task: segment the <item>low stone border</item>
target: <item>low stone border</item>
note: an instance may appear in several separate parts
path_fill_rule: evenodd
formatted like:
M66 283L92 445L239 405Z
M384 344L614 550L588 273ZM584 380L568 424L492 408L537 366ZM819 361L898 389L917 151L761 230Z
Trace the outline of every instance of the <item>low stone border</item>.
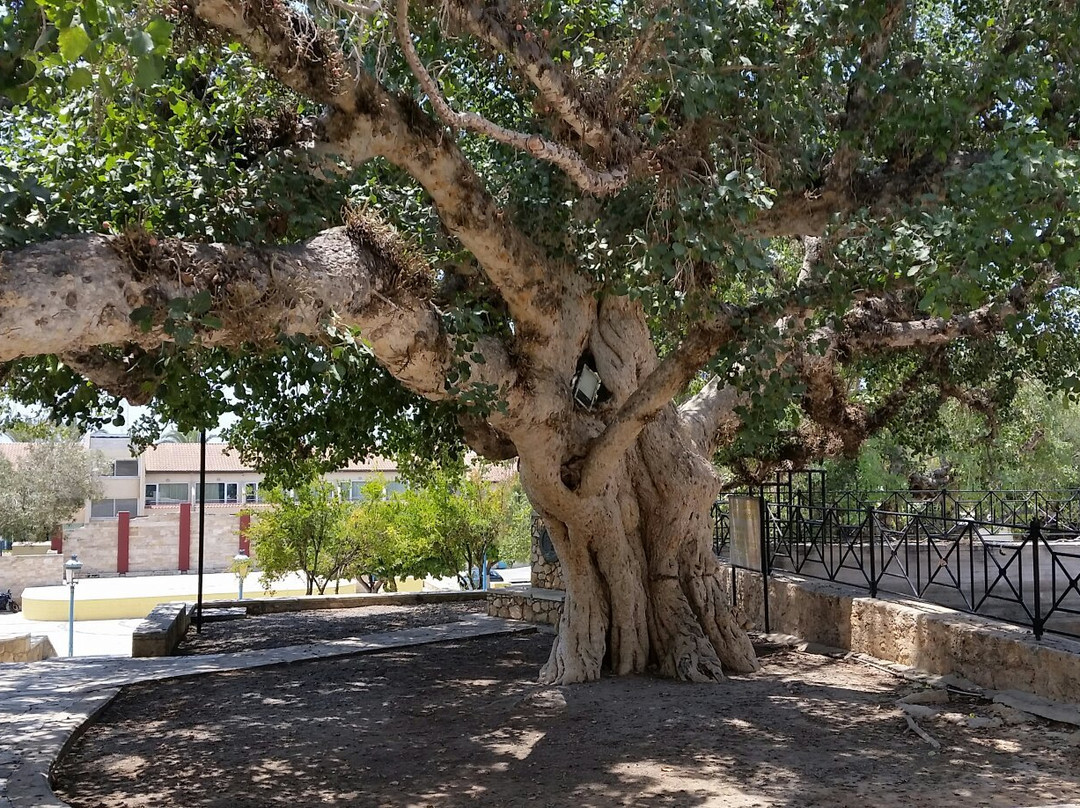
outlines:
M863 590L786 573L772 573L769 578L769 630L800 637L806 640L903 664L934 674L953 674L995 691L1022 691L1060 702L1080 703L1080 643L1048 635L1038 642L1028 630L927 603L888 596L869 598ZM737 568L735 581L738 606L754 628L764 630L763 588L761 574ZM729 588L732 580L730 566L724 578Z
M217 600L204 602L204 608L245 608L250 616L295 611L354 608L368 606L400 605L407 606L449 602L482 601L487 598L488 591L449 591L445 592L422 592L304 596L300 597Z
M168 603L158 605L136 627L132 635L132 657L158 657L171 655L183 639L191 622L188 605L184 603Z
M507 619L524 620L528 622L554 626L558 625L565 593L560 590L533 588L525 589L506 589L492 590L487 593L488 612L490 616Z
M29 634L0 638L0 663L5 662L19 663L40 661L44 659L57 656L48 636L36 636Z

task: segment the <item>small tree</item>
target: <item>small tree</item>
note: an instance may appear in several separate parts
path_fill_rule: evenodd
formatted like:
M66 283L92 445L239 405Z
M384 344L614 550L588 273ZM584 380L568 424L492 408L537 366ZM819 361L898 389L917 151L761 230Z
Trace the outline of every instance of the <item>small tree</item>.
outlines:
M500 559L516 560L527 552L528 538L522 539L522 528L528 521L519 514L524 504L520 497L515 497L513 483L489 483L485 478L485 466L464 473L459 469L437 469L425 475L425 484L410 489L396 496L392 513L394 528L407 544L419 545L426 541L438 563L438 573L456 576L463 589L477 589L481 584L481 570Z
M384 587L391 591L396 591L396 579L409 576L422 577L438 568L431 537L424 534L400 530L401 502L396 498L388 499L384 479L376 478L363 486L361 501L353 505L348 518L347 530L350 543L357 549L349 574L372 593Z
M510 563L527 562L531 557L533 510L520 484L520 480L515 477L513 483L508 486L506 501L506 530L498 546L498 560Z
M100 487L94 456L77 443L57 441L33 443L23 458L14 466L4 458L0 458L0 536L19 542L46 541L58 525L69 520L86 501L99 495Z
M306 594L324 594L328 584L341 578L355 563L358 551L346 528L350 505L341 500L333 486L324 482L311 482L290 492L279 489L269 489L265 495L272 508L255 516L249 534L256 563L262 571L263 585L268 586L295 571L302 572L306 579Z

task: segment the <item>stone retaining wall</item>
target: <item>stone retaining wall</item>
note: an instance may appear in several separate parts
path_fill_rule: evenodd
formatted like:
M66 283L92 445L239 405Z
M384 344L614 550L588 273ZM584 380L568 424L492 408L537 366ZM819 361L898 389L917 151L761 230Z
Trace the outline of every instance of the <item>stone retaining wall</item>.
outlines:
M207 608L223 608L244 607L249 615L255 615L309 610L351 608L388 605L409 606L436 603L485 600L487 593L480 591L423 592L331 595L315 595L311 596L208 601L203 604Z
M557 626L560 618L564 593L562 591L532 588L519 590L505 589L488 591L488 614L491 616Z
M191 622L187 603L158 604L135 628L132 635L132 657L159 657L171 655L184 638Z
M62 584L64 559L61 555L53 553L36 555L13 555L5 554L0 557L0 592L5 592L10 589L15 600L20 603L23 590L29 587Z
M33 636L27 634L18 636L5 638L0 638L0 663L19 663L34 662L56 656L55 650L47 636Z
M1080 643L1046 634L1040 642L1026 629L958 612L932 604L889 597L869 598L863 590L789 574L774 573L769 579L769 630L794 635L809 641L866 654L941 675L954 674L993 690L1020 690L1058 701L1080 703ZM764 630L764 591L760 574L736 569L735 584L739 610L753 628ZM730 567L724 580L731 585Z

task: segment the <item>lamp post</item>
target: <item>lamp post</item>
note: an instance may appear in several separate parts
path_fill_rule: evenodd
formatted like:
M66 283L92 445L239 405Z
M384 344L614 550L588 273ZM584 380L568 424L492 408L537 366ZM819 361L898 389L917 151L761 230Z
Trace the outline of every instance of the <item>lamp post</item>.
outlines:
M83 568L83 563L79 561L77 554L72 554L71 558L64 564L64 567L70 589L69 616L69 633L68 656L73 657L74 639L75 586L77 573Z
M232 570L238 579L239 590L238 597L239 601L243 599L243 591L244 581L251 569L251 560L249 556L241 550L233 558Z

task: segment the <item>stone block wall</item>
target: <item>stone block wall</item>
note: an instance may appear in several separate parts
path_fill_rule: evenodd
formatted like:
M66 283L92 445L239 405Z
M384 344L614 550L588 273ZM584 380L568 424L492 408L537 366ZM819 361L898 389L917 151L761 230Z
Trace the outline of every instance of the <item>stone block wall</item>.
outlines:
M5 638L0 638L0 663L17 663L34 662L57 656L48 638L44 636L36 637L26 634L18 636Z
M62 582L64 558L59 554L17 555L4 554L0 559L0 592L5 592L10 589L15 600L21 602L21 595L24 589L28 587L58 584Z
M552 547L541 519L533 515L531 559L531 585L537 589L565 590L560 562Z
M176 512L159 512L147 516L131 518L130 525L128 574L179 571L180 514ZM107 575L117 573L117 522L111 520L89 523L69 530L64 537L64 555L76 553L84 564L83 575ZM239 547L239 515L208 512L205 517L204 568L205 572L220 572L228 570ZM198 510L192 513L190 543L190 570L197 569L198 548Z
M528 622L557 626L560 619L563 597L560 591L528 589L524 590L503 589L505 590L489 590L488 595L488 615L507 619L524 620Z
M941 675L953 674L993 690L1017 690L1068 703L1080 703L1080 643L1047 634L1038 642L1027 629L955 611L933 604L892 597L870 598L866 592L843 585L775 572L768 580L770 630L829 646L846 649ZM729 591L734 579L738 609L748 628L764 629L764 585L760 573L737 569L733 580L729 569L723 578Z

